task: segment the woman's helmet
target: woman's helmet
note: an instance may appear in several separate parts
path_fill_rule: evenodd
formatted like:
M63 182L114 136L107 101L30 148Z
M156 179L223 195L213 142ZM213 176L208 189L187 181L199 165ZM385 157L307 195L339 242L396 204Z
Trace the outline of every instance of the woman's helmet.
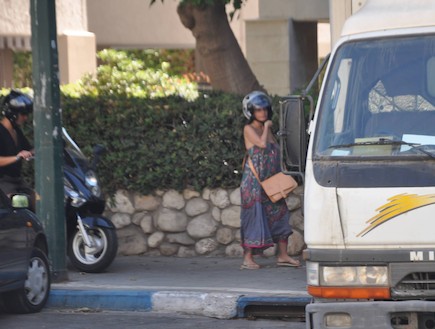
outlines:
M268 113L268 119L270 120L272 117L272 109L271 100L264 92L258 91L253 91L245 96L242 102L243 108L243 114L251 123L254 119L254 110L259 108L263 108L267 109Z
M5 96L2 102L2 111L3 115L7 118L14 124L19 114L28 115L33 111L33 102L32 98L28 95L17 90L13 90L6 96Z

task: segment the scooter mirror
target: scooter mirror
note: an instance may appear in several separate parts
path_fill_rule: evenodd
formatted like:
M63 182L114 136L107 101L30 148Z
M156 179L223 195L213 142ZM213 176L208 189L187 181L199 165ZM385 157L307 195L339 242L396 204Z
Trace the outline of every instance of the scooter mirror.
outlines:
M96 171L96 167L100 160L100 156L106 152L107 150L105 146L100 144L98 144L93 147L93 159L91 164L91 168Z
M93 147L93 151L94 155L100 155L104 154L107 150L105 146L100 144L98 144Z

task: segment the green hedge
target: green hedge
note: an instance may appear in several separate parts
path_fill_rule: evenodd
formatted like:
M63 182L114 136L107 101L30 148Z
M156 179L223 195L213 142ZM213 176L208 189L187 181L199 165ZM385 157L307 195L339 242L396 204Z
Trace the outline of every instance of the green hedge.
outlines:
M107 153L102 156L97 171L104 192L111 196L120 188L145 194L158 190L174 189L181 191L186 188L192 188L199 191L205 188L235 188L240 185L241 175L241 166L244 154L243 127L246 122L241 109L241 96L214 92L201 95L195 102L189 102L181 98L173 97L157 99L131 98L104 98L84 97L78 98L62 95L62 110L63 124L88 158L92 156L93 145L100 144L106 145ZM29 183L33 184L33 167L26 164L23 169ZM278 130L278 97L274 101L274 132ZM31 127L27 124L25 134L31 139Z
M189 187L200 190L206 187L222 187L227 188L239 186L241 177L241 164L244 153L242 130L246 121L241 110L241 96L219 93L202 94L195 102L189 102L181 98L173 97L159 99L111 98L100 98L84 97L78 98L62 97L63 124L78 144L87 155L91 154L92 146L96 144L104 144L108 151L103 157L98 169L98 175L106 192L112 193L121 188L146 194L157 189L173 189L180 190Z

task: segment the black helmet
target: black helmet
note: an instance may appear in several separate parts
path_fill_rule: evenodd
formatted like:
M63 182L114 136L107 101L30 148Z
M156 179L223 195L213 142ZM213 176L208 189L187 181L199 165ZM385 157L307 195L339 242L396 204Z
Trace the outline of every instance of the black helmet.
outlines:
M243 108L243 113L248 120L252 122L254 118L253 114L255 109L262 108L267 109L268 113L268 119L270 120L272 117L272 110L271 99L264 93L260 91L253 91L244 97L242 102Z
M3 112L2 110L3 115L9 119L13 124L16 121L18 114L29 115L33 110L33 102L32 98L28 95L17 90L12 90L8 95L4 97L2 104Z

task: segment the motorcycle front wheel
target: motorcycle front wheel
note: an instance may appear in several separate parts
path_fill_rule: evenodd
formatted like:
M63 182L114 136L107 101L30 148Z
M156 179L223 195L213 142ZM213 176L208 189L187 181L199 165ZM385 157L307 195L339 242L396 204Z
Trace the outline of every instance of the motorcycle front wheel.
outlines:
M86 231L89 237L92 242L92 246L86 246L83 236L79 230L76 230L72 235L68 243L68 256L71 262L78 270L89 273L96 273L101 272L107 268L111 264L117 253L117 238L115 230L102 227L95 227L91 229L87 228Z

